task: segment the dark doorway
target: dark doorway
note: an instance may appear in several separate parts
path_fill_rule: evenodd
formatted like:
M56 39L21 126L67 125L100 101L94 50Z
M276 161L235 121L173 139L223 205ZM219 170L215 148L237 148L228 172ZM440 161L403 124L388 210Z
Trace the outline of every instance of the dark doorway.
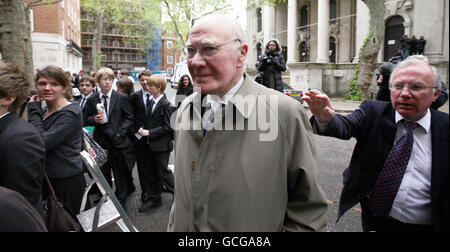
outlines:
M261 43L258 43L256 47L257 47L257 60L258 62L259 58L262 54L262 47Z
M300 47L300 62L309 62L309 54L308 45L306 41L302 41L304 42L301 42Z
M336 39L334 37L330 37L329 40L329 55L330 63L336 63Z
M405 30L403 23L404 23L404 19L400 16L394 16L387 20L386 24L385 33L384 61L387 61L397 53L401 48L399 41L404 34Z

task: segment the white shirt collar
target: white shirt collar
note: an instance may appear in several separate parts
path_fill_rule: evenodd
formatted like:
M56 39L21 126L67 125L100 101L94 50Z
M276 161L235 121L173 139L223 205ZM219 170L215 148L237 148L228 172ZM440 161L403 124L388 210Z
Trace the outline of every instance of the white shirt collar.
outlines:
M11 112L7 112L2 115L0 115L0 119L9 114Z
M429 109L428 108L427 112L424 117L422 117L419 121L415 122L418 123L427 133L430 131L431 125L431 114ZM397 123L405 118L401 115L401 114L396 111L395 116L395 120L396 124L399 124Z
M82 98L88 99L93 93L92 91L91 93L86 96L85 97L82 93Z
M242 76L238 83L231 89L221 98L220 98L217 96L208 94L206 97L206 103L211 105L211 109L215 112L217 109L221 104L225 105L229 104L228 103L233 97L242 85L244 82L244 77Z
M153 104L154 108L162 98L164 95L165 94L161 94L158 98L155 99L152 95L152 99L154 100L154 106Z

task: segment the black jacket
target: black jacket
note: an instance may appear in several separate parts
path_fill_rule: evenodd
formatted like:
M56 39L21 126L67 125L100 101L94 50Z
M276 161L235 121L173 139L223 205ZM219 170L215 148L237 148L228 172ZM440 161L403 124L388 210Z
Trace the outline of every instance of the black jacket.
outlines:
M0 185L18 192L23 195L40 214L43 214L42 203L42 184L43 174L45 167L45 145L38 131L28 123L18 117L16 113L9 113L0 119Z
M78 103L72 103L57 111L50 115L46 120L42 120L45 111L41 110L41 102L33 102L28 105L28 119L31 124L37 128L41 135L46 147L46 171L48 176L52 178L60 178L71 177L80 174L83 170L82 159L80 155L80 151L82 147L82 114L81 109Z
M173 147L173 130L170 125L171 109L170 103L164 95L156 106L152 113L150 107L145 119L144 129L149 130L149 135L147 139L149 145L151 150L155 152L168 152L172 151Z
M281 45L277 40L272 40L277 42L278 50L274 52L266 51L266 53L260 56L259 59L258 71L262 73L263 78L262 83L265 86L270 88L271 78L273 78L275 82L275 89L283 93L282 75L281 71L282 72L286 71L286 63L284 58L282 54Z
M364 101L358 110L347 116L336 114L332 120L326 132L319 132L315 119L311 117L311 123L316 134L335 137L346 140L354 136L357 140L349 166L344 172L343 176L344 184L340 200L338 218L359 202L365 211L365 203L370 194L387 157L393 145L397 128L395 122L395 111L390 102L374 101ZM436 111L431 109L432 158L431 199L431 216L435 231L449 231L449 222L449 169L448 157L449 149L449 119L448 114Z

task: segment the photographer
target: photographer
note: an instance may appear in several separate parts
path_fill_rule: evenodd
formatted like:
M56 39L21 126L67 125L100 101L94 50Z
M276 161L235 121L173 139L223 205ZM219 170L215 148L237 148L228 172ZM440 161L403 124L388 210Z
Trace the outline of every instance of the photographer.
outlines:
M281 52L282 52L281 46L279 40L273 39L267 43L266 48L266 53L260 56L259 61L258 71L263 73L263 77L262 84L269 88L273 88L283 93L282 75L280 73L286 71L286 67L285 60Z

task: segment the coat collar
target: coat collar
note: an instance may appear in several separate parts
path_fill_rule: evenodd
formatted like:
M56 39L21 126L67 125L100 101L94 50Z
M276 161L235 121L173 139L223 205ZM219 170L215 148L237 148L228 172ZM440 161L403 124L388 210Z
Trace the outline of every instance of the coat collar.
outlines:
M256 97L259 93L255 90L259 90L257 84L247 75L249 74L244 73L244 82L240 88L237 91L234 96L230 99L229 103L233 104L237 110L244 118L248 119L255 108L257 103ZM182 104L182 112L189 108L193 108L194 114L201 115L202 98L200 93L195 92L183 101L184 107ZM250 96L256 96L251 98Z

